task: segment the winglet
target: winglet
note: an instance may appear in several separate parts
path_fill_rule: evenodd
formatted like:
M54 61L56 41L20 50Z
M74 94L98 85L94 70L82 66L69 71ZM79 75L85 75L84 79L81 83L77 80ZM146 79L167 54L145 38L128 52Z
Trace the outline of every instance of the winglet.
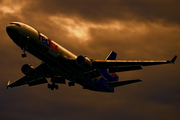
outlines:
M175 55L171 61L171 63L175 64L174 63L177 57L177 55Z
M8 81L7 88L7 90L9 86L11 82L12 81Z
M107 56L106 60L115 60L117 55L117 53L113 51L112 50L108 56Z

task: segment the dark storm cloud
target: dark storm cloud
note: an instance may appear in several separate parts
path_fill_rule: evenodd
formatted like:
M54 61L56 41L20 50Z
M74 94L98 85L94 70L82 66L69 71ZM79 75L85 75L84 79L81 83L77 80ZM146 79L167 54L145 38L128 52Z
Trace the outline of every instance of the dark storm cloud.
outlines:
M180 53L179 48L180 38L179 33L180 35L180 28L177 28L173 26L171 27L167 27L160 25L149 24L143 25L143 29L141 24L137 24L137 26L135 22L135 26L131 25L127 25L124 29L120 30L99 29L98 28L89 30L92 37L90 43L89 41L90 48L97 52L106 51L105 53L107 53L107 48L109 47L116 51L120 51L121 56L127 58L132 59L135 57L143 59L155 57L161 57L158 55L171 55L174 51L175 55ZM169 44L169 42L175 43L173 44ZM150 55L153 54L153 56Z
M80 85L70 88L66 85L60 85L59 91L50 91L45 85L30 87L24 86L6 90L6 85L9 80L15 80L24 75L20 71L22 65L26 63L36 66L42 62L28 53L27 59L21 59L22 50L13 43L8 36L5 29L7 24L13 21L18 21L23 22L35 28L69 50L77 55L82 54L94 59L105 59L112 49L118 53L118 59L171 59L175 54L180 55L180 48L179 5L179 1L170 1L166 0L160 1L151 0L146 1L140 0L136 1L128 0L119 0L91 1L77 0L73 1L67 0L63 1L49 0L44 0L12 1L5 0L0 2L0 19L1 45L0 49L1 59L1 70L0 93L1 97L0 108L0 119L6 120L11 119L41 119L45 120L54 119L92 119L97 120L102 119L106 120L113 119L125 119L132 120L136 119L143 120L162 119L166 120L179 118L180 98L179 94L180 90L179 76L179 71L180 63L178 58L174 65L165 65L149 67L145 67L140 71L126 72L118 73L120 80L133 79L140 78L143 82L121 87L115 89L115 93L111 94L94 92L82 89Z
M55 15L60 14L66 16L70 16L79 17L85 20L99 23L106 22L110 20L114 20L135 21L143 22L148 21L156 21L176 23L179 24L180 19L180 15L179 11L180 3L178 0L161 0L157 1L153 0L135 0L137 1L131 0L105 0L101 1L89 0L83 1L85 0L78 0L74 1L70 0L60 0L58 1L54 0L48 1L50 0L44 0L33 3L26 7L30 7L33 12L38 12L49 15ZM31 7L34 6L36 7Z

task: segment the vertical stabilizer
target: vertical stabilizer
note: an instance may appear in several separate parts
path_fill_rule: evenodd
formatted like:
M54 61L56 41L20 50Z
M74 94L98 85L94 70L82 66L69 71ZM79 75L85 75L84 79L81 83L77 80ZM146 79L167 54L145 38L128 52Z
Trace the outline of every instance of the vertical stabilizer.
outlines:
M115 73L109 73L108 69L103 69L105 70L101 70L100 72L104 78L106 78L108 82L117 81L118 81L119 78L117 74ZM107 56L106 60L115 60L116 59L117 53L116 53L113 51L112 50L108 56Z
M112 50L108 56L107 56L106 60L115 60L117 55L118 54L113 51Z
M109 91L114 92L114 87L109 86L110 83L111 85L111 82L115 82L118 81L119 77L114 73L110 73L109 74L108 69L102 69L104 70L100 70L101 76L102 76L99 81L94 84L97 88L100 88L104 90L105 91ZM115 60L117 55L118 54L113 51L112 50L105 60Z

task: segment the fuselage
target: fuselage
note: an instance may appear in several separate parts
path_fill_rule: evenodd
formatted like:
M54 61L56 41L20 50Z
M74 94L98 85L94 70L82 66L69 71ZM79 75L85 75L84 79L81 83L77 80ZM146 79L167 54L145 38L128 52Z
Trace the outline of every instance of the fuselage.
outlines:
M78 57L72 53L55 42L46 36L35 29L25 24L18 22L13 22L8 25L6 29L8 34L13 41L20 47L26 51L30 53L39 59L46 63L56 76L61 76L64 78L72 81L72 80L79 84L84 86L84 82L82 81L86 80L86 75L85 77L82 73L84 70L76 64L72 65L68 64L67 61L69 59L75 59ZM104 77L98 77L92 80L91 79L91 83L87 89L96 90L96 91L113 92L115 88L112 88L108 87L105 83L106 83L105 79L102 78Z

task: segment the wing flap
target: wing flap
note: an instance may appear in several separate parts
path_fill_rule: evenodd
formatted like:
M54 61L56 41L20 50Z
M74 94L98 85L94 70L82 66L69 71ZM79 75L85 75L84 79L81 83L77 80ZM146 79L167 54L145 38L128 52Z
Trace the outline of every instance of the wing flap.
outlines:
M110 82L106 83L111 87L116 87L125 85L138 82L141 82L143 80L137 79L133 80L122 81Z

